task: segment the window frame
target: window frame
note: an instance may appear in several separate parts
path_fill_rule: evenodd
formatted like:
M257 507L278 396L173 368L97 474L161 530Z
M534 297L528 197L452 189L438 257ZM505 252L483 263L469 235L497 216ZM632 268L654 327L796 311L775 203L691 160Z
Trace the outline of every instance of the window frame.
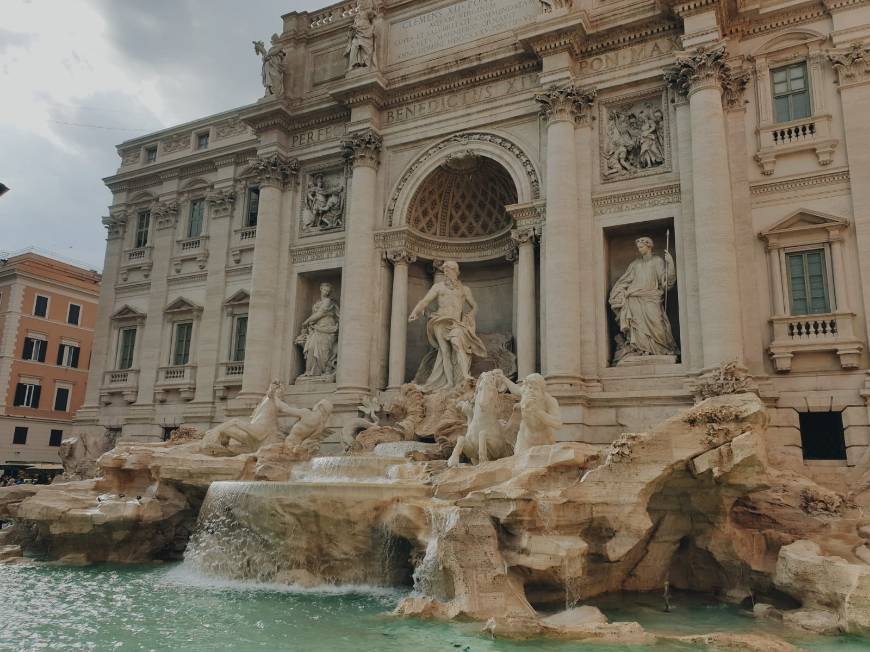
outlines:
M118 329L118 340L117 349L116 368L119 370L126 370L135 368L135 358L138 333L138 326L124 326ZM124 333L133 331L132 341L130 346L129 363L125 367L125 356Z
M136 226L133 232L133 248L136 249L147 247L150 239L151 219L151 213L150 209L143 209L136 212Z
M783 260L788 297L788 315L794 317L800 317L826 314L830 314L836 310L836 297L830 249L827 242L814 245L805 245L794 247L787 247L783 249ZM810 305L811 299L806 261L806 255L817 251L821 252L823 265L823 276L826 311L812 311ZM800 313L795 311L792 280L789 264L790 256L804 256L804 282L808 312Z
M774 124L780 124L809 119L814 115L814 108L808 62L805 58L798 61L779 65L770 69L770 83L772 116ZM804 88L800 91L790 90L784 93L776 94L776 77L777 72L786 72L785 82L790 86L792 81L791 70L799 67L803 71ZM807 114L800 116L795 116L794 105L792 98L797 95L805 95L807 102ZM781 119L777 114L777 98L788 97L788 109L789 115L787 119Z
M41 401L41 384L33 382L25 382L20 379L16 385L15 399L13 401L13 407L21 407L31 409L38 409ZM25 387L23 396L20 402L17 399L18 391L20 386ZM34 403L35 396L35 405Z
M258 216L260 197L260 185L252 185L247 188L245 202L244 225L245 228L256 227L258 223ZM256 211L251 210L252 203L256 204ZM253 202L252 199L255 195L257 201ZM251 219L253 214L253 222Z
M67 315L66 320L68 325L81 326L82 309L82 305L72 302L68 303ZM70 312L73 307L77 307L78 311L75 322L70 321Z
M48 341L47 337L34 337L34 334L30 333L25 335L21 357L22 361L35 362L44 363L47 353ZM31 343L30 357L25 357L28 345L28 339ZM41 345L36 346L37 342Z
M229 362L245 362L248 319L248 313L243 314L234 315L232 321L232 331L230 341L230 347ZM238 345L239 331L239 322L244 318L245 328L244 326L243 345L241 348L241 355L239 358L239 349Z
M29 426L15 426L13 432L12 445L26 445L27 438L29 431ZM23 437L19 442L19 435L23 430Z
M186 232L186 237L190 239L202 237L205 217L205 198L201 197L191 199L188 214L188 220ZM194 218L197 206L199 207L198 226L196 233L193 233Z
M190 320L180 320L172 323L172 339L170 351L170 366L187 366L190 362L190 353L192 348L194 324L192 319ZM187 327L187 334L185 350L183 352L179 351L179 327ZM184 354L179 358L180 352Z
M34 295L34 299L32 311L32 316L43 319L47 319L49 318L51 303L51 298L46 295L37 294ZM40 298L45 299L45 314L40 316L37 312L37 306Z
M210 141L210 131L204 131L196 134L195 137L195 146L198 151L204 150L208 149ZM204 137L205 140L204 145L200 143Z
M50 429L49 436L49 447L60 447L63 440L63 429ZM59 438L55 439L55 436L56 432ZM58 443L53 443L56 441Z
M78 369L80 360L81 350L81 345L63 341L58 345L58 354L56 362L56 366L74 369Z
M70 411L70 408L72 396L72 386L64 383L56 383L52 404L52 411L66 413ZM58 397L61 391L62 390L66 392L66 399L64 409L58 409L57 404Z
M144 160L146 164L153 163L157 161L158 153L158 148L156 144L154 145L144 146Z

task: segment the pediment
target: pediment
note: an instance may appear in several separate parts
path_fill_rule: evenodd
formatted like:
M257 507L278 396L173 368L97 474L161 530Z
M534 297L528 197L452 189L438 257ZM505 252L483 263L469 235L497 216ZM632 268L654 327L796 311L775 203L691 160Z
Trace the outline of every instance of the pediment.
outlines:
M166 306L164 310L165 313L184 313L191 312L198 313L202 311L202 307L183 297L179 297Z
M816 211L803 209L794 212L765 231L761 233L762 237L781 234L823 229L826 230L848 228L848 220L832 215Z
M800 30L778 35L765 43L755 51L754 56L772 53L792 47L797 46L806 45L815 41L823 41L825 37L817 32L810 30Z
M250 294L245 290L239 290L224 301L224 306L228 307L237 306L248 305L250 301Z
M146 317L146 314L139 311L129 305L125 304L111 316L111 319L115 321L144 321Z

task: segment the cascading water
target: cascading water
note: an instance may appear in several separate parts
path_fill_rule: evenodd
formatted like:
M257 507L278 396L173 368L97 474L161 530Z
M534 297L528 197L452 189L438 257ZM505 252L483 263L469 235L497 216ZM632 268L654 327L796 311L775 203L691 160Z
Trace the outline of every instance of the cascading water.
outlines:
M442 566L439 548L439 542L451 528L455 526L459 516L459 508L452 507L431 507L426 510L429 521L430 531L425 554L421 561L417 564L413 573L413 584L415 593L444 600L452 598L453 594L453 587L449 586Z
M401 586L410 583L410 543L392 534L384 522L389 510L401 501L431 496L431 488L419 482L392 479L390 469L397 461L383 458L315 458L293 470L290 482L215 482L210 486L185 556L185 564L203 574L224 578L311 586L323 584L362 584L376 586Z

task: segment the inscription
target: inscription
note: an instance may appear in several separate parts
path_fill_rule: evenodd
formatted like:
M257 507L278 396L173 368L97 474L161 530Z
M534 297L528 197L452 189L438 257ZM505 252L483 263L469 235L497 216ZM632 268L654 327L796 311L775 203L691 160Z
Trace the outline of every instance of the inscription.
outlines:
M313 69L312 80L312 85L317 85L334 79L343 77L347 69L347 61L344 55L344 48L315 53L312 57L312 65Z
M519 92L539 87L537 75L533 74L528 74L456 92L450 93L426 100L415 102L389 109L386 113L386 121L388 125L396 124L456 110L475 104Z
M529 21L539 14L541 5L539 0L462 0L461 2L395 23L390 26L389 44L390 62L394 63L450 48L507 30Z
M344 135L344 129L343 125L327 125L322 127L293 133L290 137L290 142L289 147L293 149L315 144L325 141L338 139Z
M579 64L580 72L584 74L594 73L634 64L661 56L680 48L674 38L668 37L618 50L581 60Z

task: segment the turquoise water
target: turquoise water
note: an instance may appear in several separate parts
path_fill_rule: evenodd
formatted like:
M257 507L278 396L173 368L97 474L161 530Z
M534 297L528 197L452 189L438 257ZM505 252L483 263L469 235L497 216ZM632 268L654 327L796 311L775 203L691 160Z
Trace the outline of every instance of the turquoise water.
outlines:
M394 618L386 615L404 594L389 590L334 589L328 592L293 590L280 586L215 581L197 576L179 564L159 566L74 568L51 566L0 566L0 650L166 650L201 651L294 650L309 652L360 652L499 651L507 652L595 650L602 652L633 650L690 650L689 646L623 647L542 641L521 642L495 641L478 634L479 625L435 623ZM619 599L609 598L598 603L611 618L638 620L651 631L690 634L715 630L748 631L759 628L757 622L744 616L739 609L708 602L693 596L677 596L674 614L662 614L654 597L626 595ZM842 638L813 641L807 648L845 652L870 649L870 640Z

